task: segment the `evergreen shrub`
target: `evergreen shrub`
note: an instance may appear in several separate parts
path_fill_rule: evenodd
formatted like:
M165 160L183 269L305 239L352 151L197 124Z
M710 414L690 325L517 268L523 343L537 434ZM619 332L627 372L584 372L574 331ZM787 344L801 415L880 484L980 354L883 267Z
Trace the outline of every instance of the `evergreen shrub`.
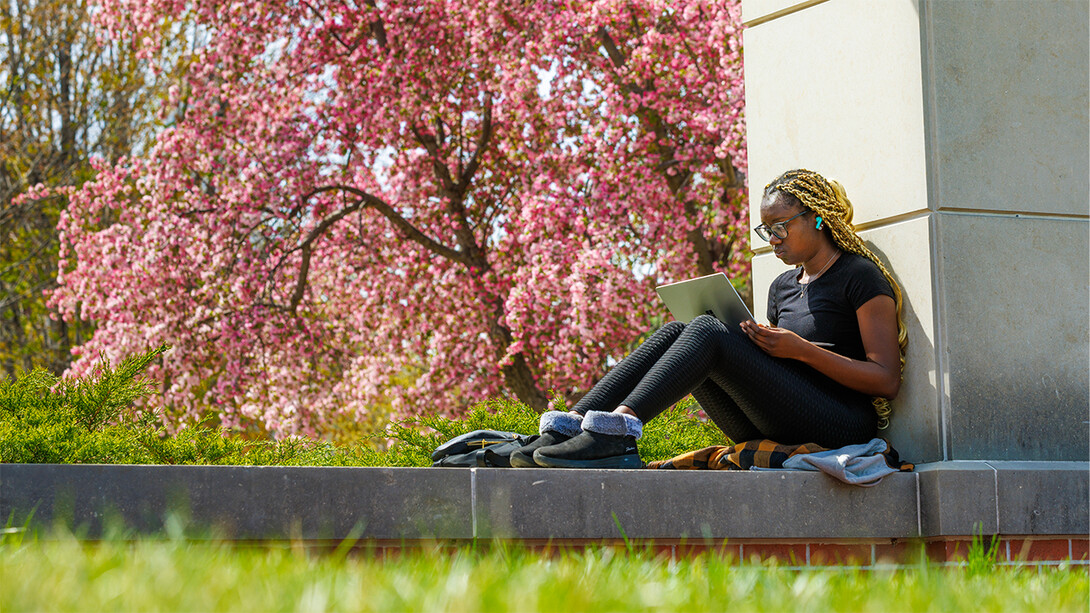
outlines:
M156 386L142 374L148 365L168 351L166 345L126 359L115 367L104 358L89 376L68 380L40 368L9 379L0 379L0 463L67 463L334 466L429 466L431 450L454 436L481 429L537 433L539 414L528 406L513 400L493 399L474 406L460 419L427 414L390 423L383 434L350 445L294 437L282 440L252 440L199 424L168 433L154 410L134 410L135 401L154 395ZM698 414L690 398L646 425L639 452L645 461L665 459L689 450L726 442L720 430Z

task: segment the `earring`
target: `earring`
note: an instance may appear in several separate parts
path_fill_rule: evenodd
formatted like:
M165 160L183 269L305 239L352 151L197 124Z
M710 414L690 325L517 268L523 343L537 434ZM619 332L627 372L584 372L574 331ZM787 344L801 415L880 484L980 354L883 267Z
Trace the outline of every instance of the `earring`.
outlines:
M823 218L819 215L816 219L816 224L815 228L819 230L822 228L823 222Z

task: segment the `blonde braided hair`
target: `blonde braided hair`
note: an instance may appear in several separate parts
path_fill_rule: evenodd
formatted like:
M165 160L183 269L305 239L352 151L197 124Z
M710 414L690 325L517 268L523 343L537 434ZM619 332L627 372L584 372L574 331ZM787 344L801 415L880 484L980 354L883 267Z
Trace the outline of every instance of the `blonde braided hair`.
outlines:
M834 242L841 250L863 256L875 263L893 289L896 305L901 374L903 378L906 350L908 342L907 331L902 317L903 301L901 289L885 266L873 252L869 250L852 226L853 207L840 183L809 170L799 169L787 172L766 186L764 192L765 198L774 192L783 192L796 198L802 206L820 215L829 231ZM883 429L889 426L890 404L887 398L875 397L872 401L879 419L878 428Z

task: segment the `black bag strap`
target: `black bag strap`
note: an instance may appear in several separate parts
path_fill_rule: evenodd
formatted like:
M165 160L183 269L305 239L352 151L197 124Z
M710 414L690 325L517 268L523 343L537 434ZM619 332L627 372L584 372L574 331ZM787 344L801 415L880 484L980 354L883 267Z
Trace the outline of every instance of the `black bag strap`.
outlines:
M433 467L510 467L510 455L516 450L537 439L540 435L523 435L511 433L511 440L502 440L496 436L497 432L484 430L472 432L452 439L438 448L432 455ZM461 453L451 453L451 449L457 449ZM472 449L474 445L480 445L480 448Z
M435 449L431 455L432 461L438 461L450 455L460 455L483 449L490 446L507 443L527 438L527 436L512 432L489 430L477 430L457 436L445 442Z

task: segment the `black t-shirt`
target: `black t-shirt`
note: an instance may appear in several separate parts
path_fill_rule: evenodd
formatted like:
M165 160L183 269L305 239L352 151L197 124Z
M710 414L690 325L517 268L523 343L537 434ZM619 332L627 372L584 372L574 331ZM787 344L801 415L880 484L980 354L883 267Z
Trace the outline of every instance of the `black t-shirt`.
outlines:
M772 325L789 330L812 342L832 343L830 350L853 359L864 360L866 356L859 329L856 310L869 300L879 295L894 297L893 290L879 268L866 257L845 252L824 273L807 285L798 283L801 267L783 273L774 280L769 289L767 316Z

